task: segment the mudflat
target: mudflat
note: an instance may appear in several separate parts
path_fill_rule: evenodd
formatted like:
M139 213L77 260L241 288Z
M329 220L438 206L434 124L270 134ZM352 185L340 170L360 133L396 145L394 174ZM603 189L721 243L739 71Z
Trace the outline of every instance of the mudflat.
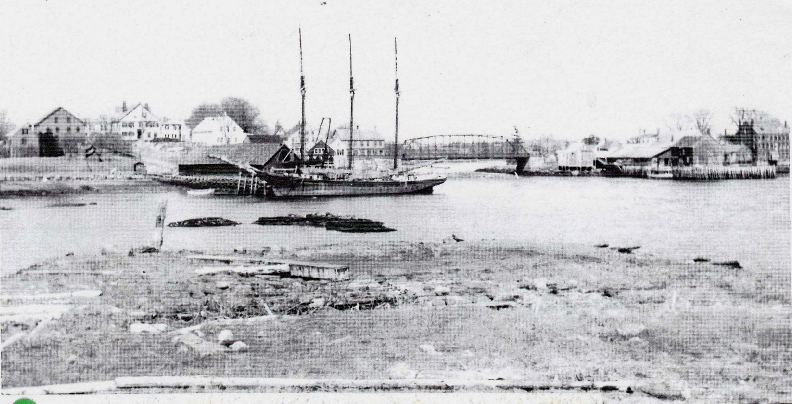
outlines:
M482 240L444 243L374 242L356 245L328 244L296 249L269 249L233 255L348 265L348 280L313 279L236 270L233 265L194 260L199 251L105 251L102 255L64 257L34 265L2 279L3 311L3 388L111 380L127 376L208 376L306 379L393 380L445 379L527 381L551 388L588 382L624 381L631 391L607 393L624 400L750 400L768 398L779 401L792 396L789 273L717 265L703 261L678 262L640 253L619 253L616 249L566 245L531 245Z

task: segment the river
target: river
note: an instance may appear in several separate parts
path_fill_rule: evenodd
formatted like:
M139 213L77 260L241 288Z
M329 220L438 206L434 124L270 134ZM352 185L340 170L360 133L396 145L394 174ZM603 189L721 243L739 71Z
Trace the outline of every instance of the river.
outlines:
M788 272L790 263L790 197L789 176L770 180L743 180L696 182L590 177L519 177L495 174L469 174L450 178L430 195L416 195L271 201L247 197L195 198L179 192L79 195L4 199L0 204L14 210L0 211L1 265L4 273L67 253L84 254L99 252L102 248L125 249L151 241L158 203L168 199L167 222L199 217L217 216L241 222L240 226L224 228L166 228L164 249L228 250L237 247L254 250L267 246L303 246L326 243L399 240L437 242L452 235L468 240L491 239L543 243L625 246L642 246L636 253L690 260L700 255L715 260L738 260L745 266ZM397 232L372 234L347 234L306 227L259 226L251 224L257 217L315 212L357 216L382 221ZM78 207L49 207L55 203L92 203L97 204Z

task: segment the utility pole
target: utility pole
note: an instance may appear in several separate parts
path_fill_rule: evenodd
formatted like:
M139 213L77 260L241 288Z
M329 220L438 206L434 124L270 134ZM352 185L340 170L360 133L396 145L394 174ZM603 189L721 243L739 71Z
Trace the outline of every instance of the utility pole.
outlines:
M398 136L399 124L399 99L400 95L398 75L398 60L397 41L394 37L395 63L395 87L396 101L395 124L395 134L394 153L394 157L393 168L395 171L398 167L398 144L399 140Z
M298 29L299 35L300 57L300 73L301 75L300 84L302 100L301 116L300 131L300 165L304 164L305 140L305 97L306 95L305 78L303 70L303 60L301 38L301 29Z
M352 57L351 38L351 34L349 34L349 46L350 82L350 116L349 139L349 145L348 168L351 170L353 167L353 140L354 122L353 118L354 102L354 96L355 92L353 83L352 66Z

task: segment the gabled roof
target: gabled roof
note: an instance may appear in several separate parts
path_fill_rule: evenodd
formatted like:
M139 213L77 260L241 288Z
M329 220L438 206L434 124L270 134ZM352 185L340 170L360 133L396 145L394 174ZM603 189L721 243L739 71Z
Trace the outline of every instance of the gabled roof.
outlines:
M59 111L62 110L70 115L81 123L85 124L85 122L67 110L66 110L62 107L58 107L47 115L34 124L34 126L36 126L40 124L45 120L53 115Z
M197 125L193 128L193 132L200 128L199 132L202 131L210 131L221 130L223 126L228 126L232 125L241 129L242 130L240 126L230 117L227 115L222 115L220 116L216 116L206 117Z
M117 122L122 120L139 106L140 106L153 115L157 116L151 112L150 108L148 108L140 102L133 107L129 109L124 113L121 114L116 117L112 118L112 122Z

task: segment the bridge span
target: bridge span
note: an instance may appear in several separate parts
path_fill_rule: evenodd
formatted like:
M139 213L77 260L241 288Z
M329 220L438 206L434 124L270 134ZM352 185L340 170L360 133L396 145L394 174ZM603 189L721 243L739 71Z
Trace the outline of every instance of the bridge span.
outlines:
M502 159L515 160L517 164L517 171L522 171L530 158L530 154L518 139L490 135L472 134L460 134L458 135L440 135L420 137L406 140L401 146L400 155L403 160L446 160L469 159Z

